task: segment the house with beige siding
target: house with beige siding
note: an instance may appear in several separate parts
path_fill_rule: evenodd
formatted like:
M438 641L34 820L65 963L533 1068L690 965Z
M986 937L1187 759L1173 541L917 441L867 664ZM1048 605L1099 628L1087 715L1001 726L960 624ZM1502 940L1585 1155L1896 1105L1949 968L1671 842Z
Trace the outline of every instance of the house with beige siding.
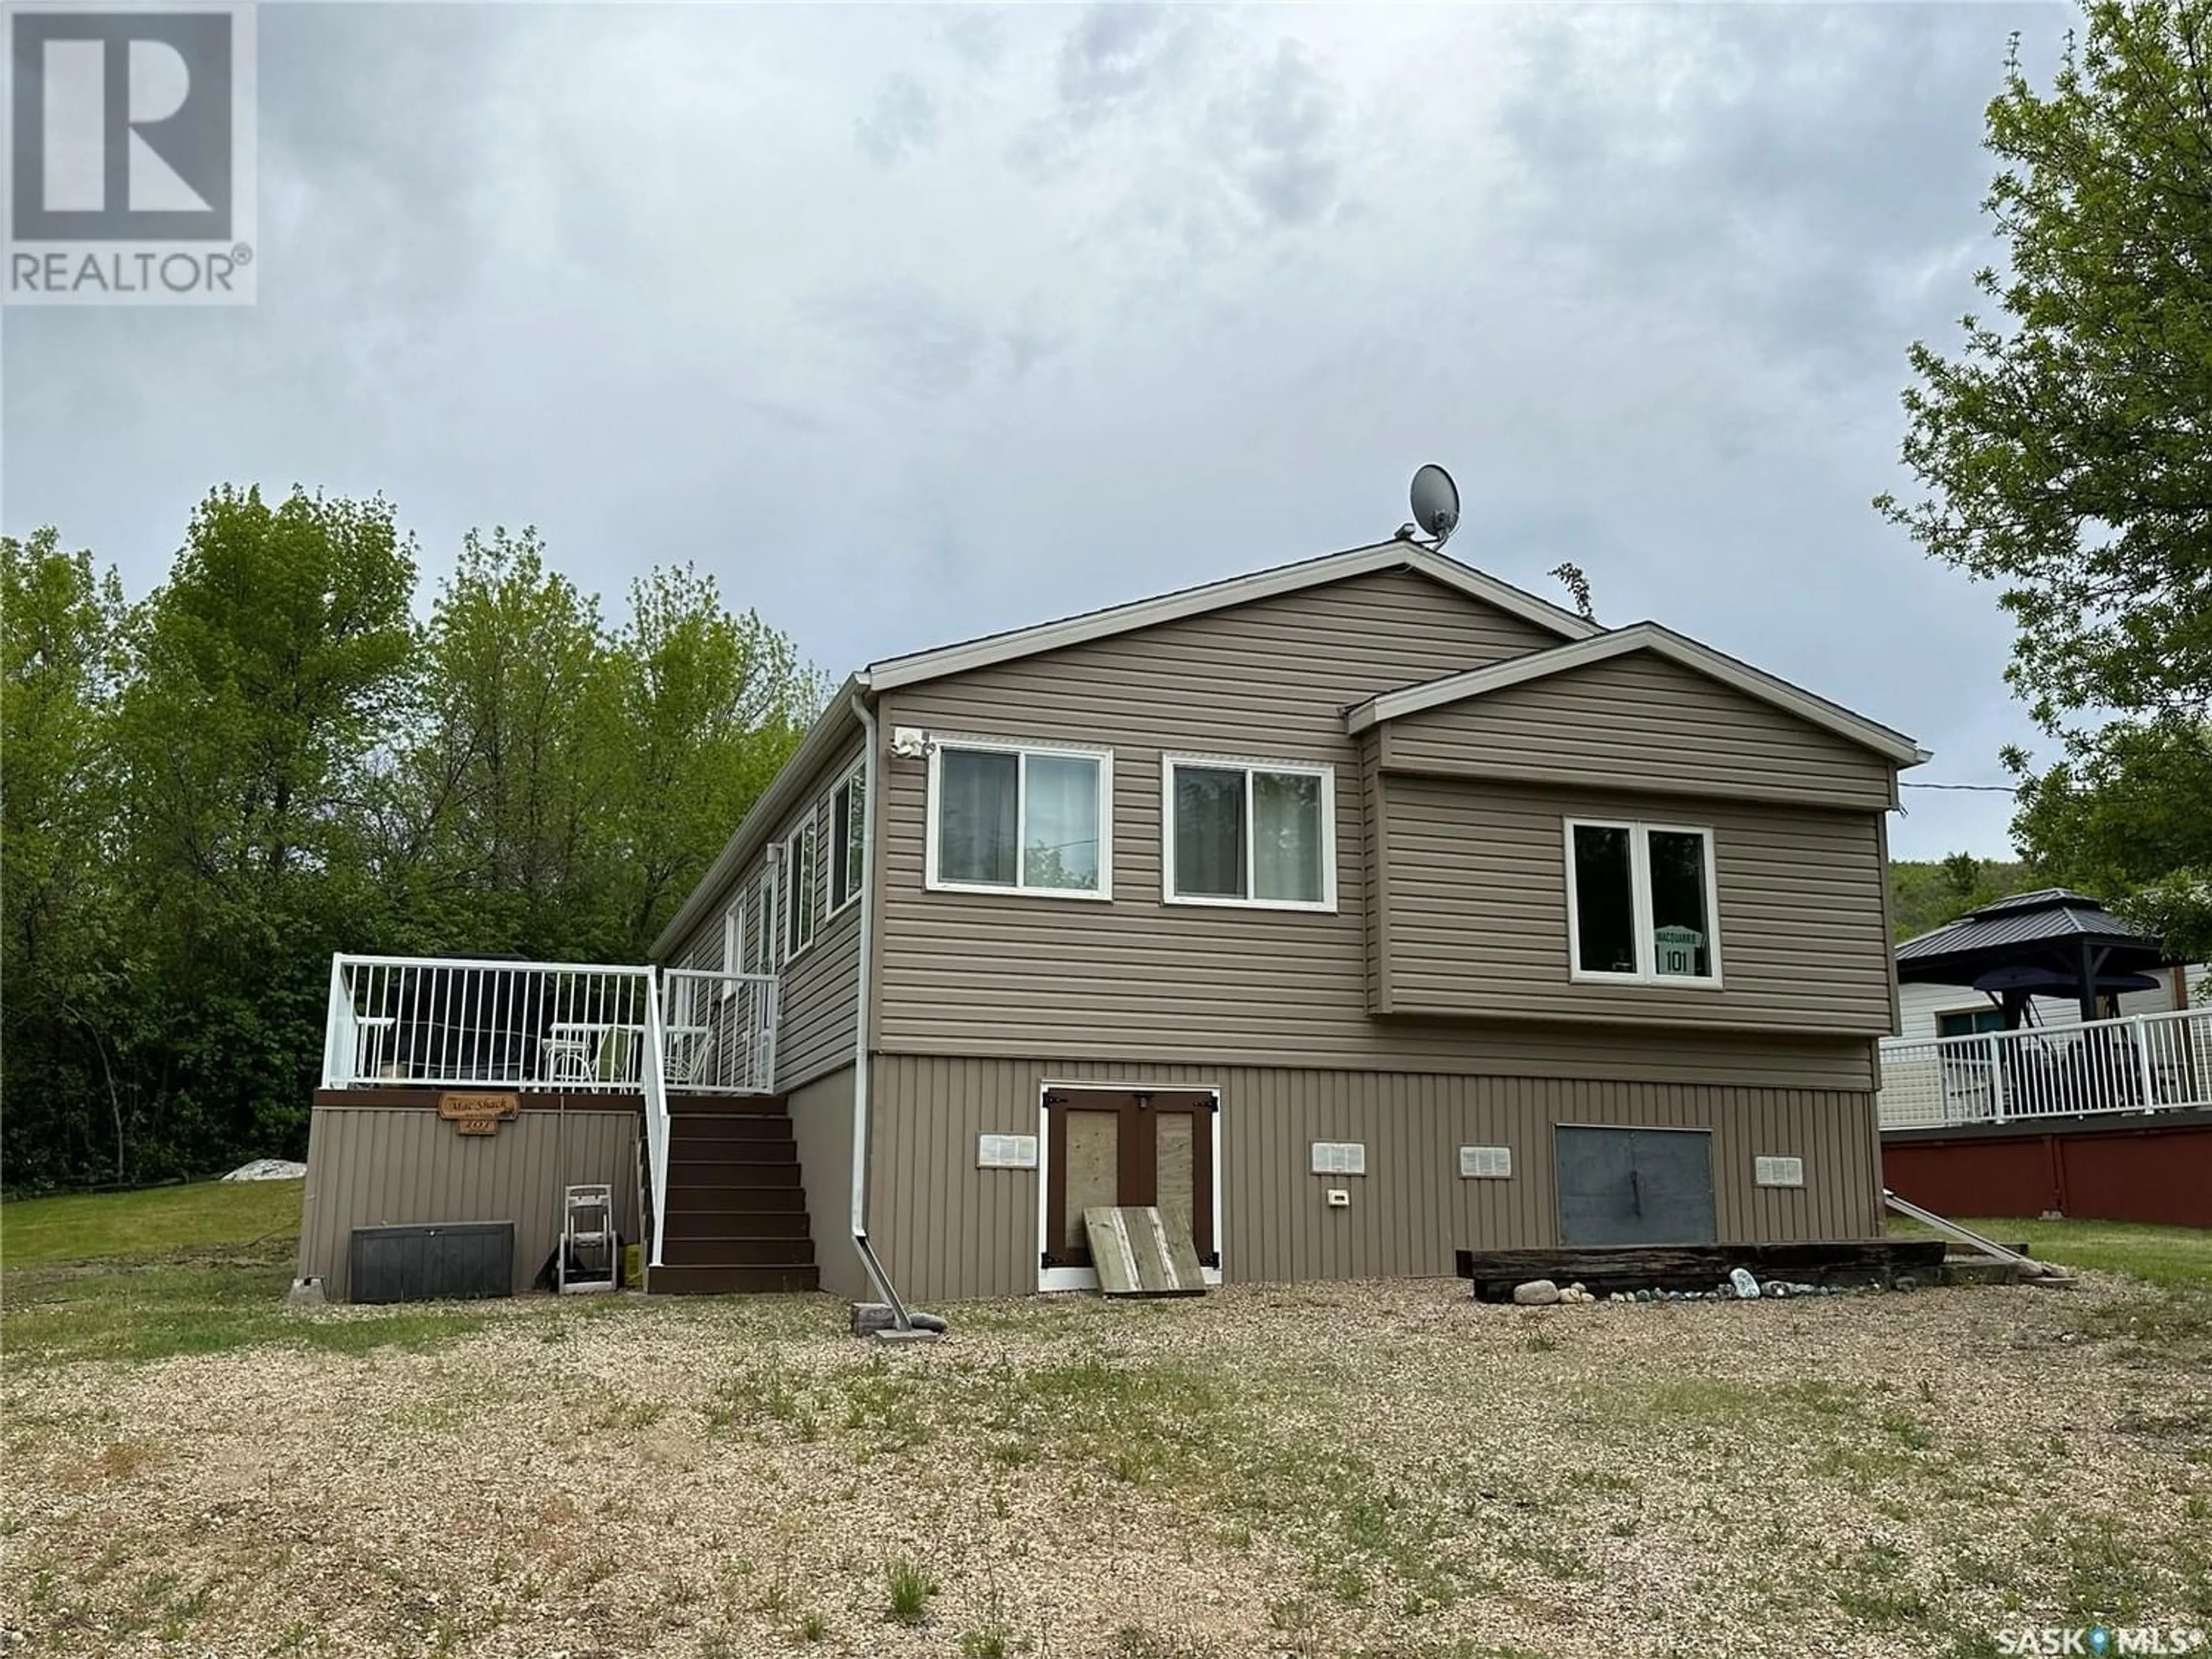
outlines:
M656 944L666 1026L701 1031L700 1054L725 1053L717 1012L773 982L773 1032L744 1021L762 1084L747 1109L671 1093L661 1289L729 1288L759 1230L749 1146L796 1166L775 1194L787 1243L775 1282L923 1300L1013 1295L1094 1283L1080 1218L1093 1205L1155 1205L1187 1223L1210 1278L1235 1282L1449 1273L1455 1250L1579 1243L1812 1241L1881 1234L1876 1046L1898 1018L1886 896L1886 825L1900 770L1927 757L1901 734L1651 623L1607 630L1419 544L1401 539L1071 618L876 662L851 676Z

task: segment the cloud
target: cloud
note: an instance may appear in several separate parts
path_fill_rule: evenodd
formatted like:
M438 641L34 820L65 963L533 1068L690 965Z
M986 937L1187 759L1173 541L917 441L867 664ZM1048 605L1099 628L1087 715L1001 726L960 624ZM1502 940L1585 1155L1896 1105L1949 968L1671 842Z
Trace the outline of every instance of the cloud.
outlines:
M1947 337L1986 239L1980 121L2013 27L2046 62L2069 14L1990 7L1025 9L286 6L261 15L262 303L250 311L15 311L0 392L8 534L52 521L144 591L167 569L195 500L224 479L389 495L437 574L470 525L535 522L576 578L611 598L653 561L692 557L830 668L1382 538L1406 518L1405 483L1422 460L1451 465L1469 505L1453 552L1544 593L1561 558L1583 566L1608 622L1655 617L1909 732L1942 757L1929 777L1986 778L1998 743L2033 734L2000 681L2010 631L1990 593L1926 559L1867 506L1895 477L1906 342ZM2004 798L1925 793L1896 830L1900 851L2003 850Z
M1263 217L1278 224L1296 227L1316 222L1335 208L1343 190L1343 160L1336 147L1340 124L1337 90L1316 66L1312 52L1297 40L1285 40L1249 85L1216 104L1212 122L1224 164Z
M927 89L911 76L902 72L890 76L879 90L872 110L855 123L861 149L881 166L890 167L912 152L928 147L938 137L939 119L936 106Z

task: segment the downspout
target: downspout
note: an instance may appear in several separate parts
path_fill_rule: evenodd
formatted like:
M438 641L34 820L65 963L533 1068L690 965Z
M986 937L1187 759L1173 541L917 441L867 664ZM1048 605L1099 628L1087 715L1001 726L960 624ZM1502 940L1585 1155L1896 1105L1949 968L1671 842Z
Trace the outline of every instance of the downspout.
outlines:
M905 1332L913 1328L910 1315L892 1285L870 1242L867 1220L870 1193L872 1103L870 1054L871 978L876 925L877 858L873 827L880 806L878 728L874 714L861 692L854 692L851 706L863 729L865 742L862 842L864 880L860 908L852 1130L851 1232L855 1250L877 1294L890 1310L896 1328Z

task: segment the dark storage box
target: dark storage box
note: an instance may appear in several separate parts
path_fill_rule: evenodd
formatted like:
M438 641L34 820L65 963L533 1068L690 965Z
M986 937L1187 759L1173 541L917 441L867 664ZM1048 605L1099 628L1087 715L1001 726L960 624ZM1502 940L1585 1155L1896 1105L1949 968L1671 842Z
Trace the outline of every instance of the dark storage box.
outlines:
M512 1221L356 1228L349 1236L349 1300L359 1304L386 1304L439 1299L472 1299L510 1296L514 1283L514 1226Z

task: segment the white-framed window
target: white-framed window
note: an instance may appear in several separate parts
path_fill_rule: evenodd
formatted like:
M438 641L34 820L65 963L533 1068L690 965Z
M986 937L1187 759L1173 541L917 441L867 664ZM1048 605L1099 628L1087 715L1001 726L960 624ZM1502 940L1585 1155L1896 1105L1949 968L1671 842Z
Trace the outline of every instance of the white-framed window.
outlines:
M828 916L835 916L860 896L865 878L866 775L864 764L857 765L832 793L830 816Z
M1331 911L1336 908L1334 768L1325 763L1233 759L1172 754L1163 756L1163 900L1173 903Z
M786 878L781 884L782 960L788 961L803 952L812 942L815 929L818 876L817 816L812 811L783 842L781 864Z
M745 971L761 974L772 972L777 962L780 930L777 896L780 890L783 849L781 844L772 844L764 849L763 866L756 876L749 933L749 946Z
M1568 819L1565 836L1571 975L1574 980L1718 988L1722 981L1713 832L1706 828L1632 822Z
M1017 892L1051 897L1106 900L1112 895L1111 840L1112 752L1105 748L968 738L935 739L929 754L929 830L926 856L926 886L935 890Z

